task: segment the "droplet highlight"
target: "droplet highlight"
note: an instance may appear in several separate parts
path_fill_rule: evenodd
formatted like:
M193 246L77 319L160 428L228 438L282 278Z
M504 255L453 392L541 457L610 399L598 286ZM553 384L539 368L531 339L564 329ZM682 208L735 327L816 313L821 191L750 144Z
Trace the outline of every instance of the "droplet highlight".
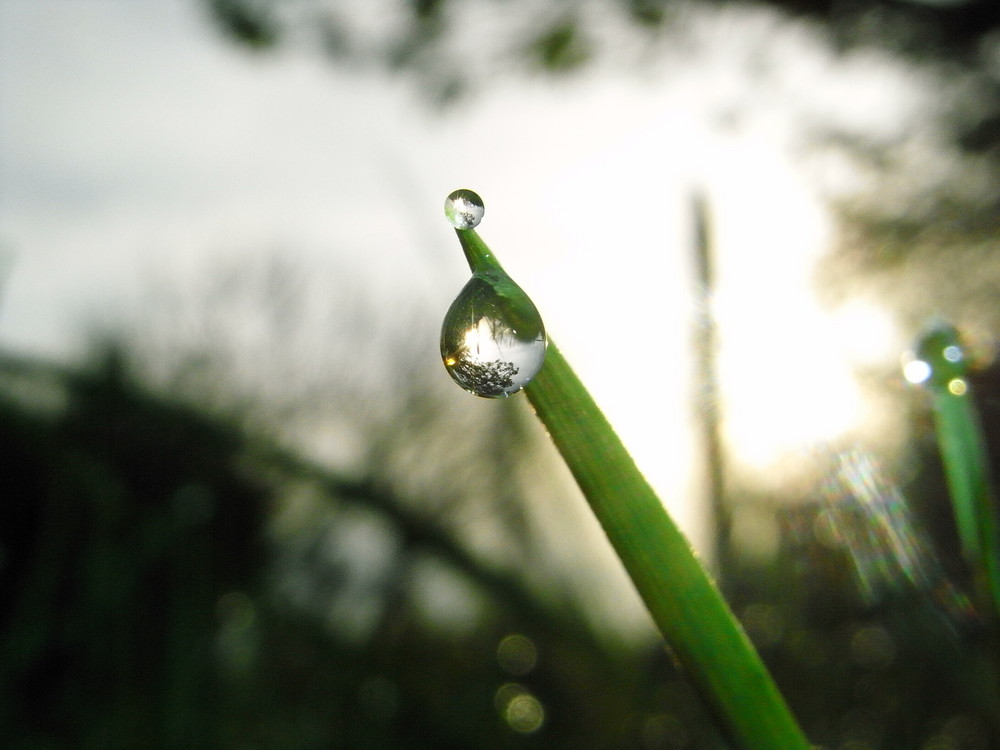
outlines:
M542 367L547 345L543 322L533 302L510 277L500 271L475 273L450 306L444 318L441 334L441 355L447 371L460 386L478 396L489 398L507 397L523 389Z
M966 357L958 331L950 324L939 322L931 326L921 335L903 366L904 377L911 383L949 390L953 395L964 395L963 385L967 369ZM962 384L955 386L956 381Z
M448 221L454 228L464 230L472 229L479 225L485 213L484 203L478 194L471 190L465 189L459 189L452 192L446 199L444 206L445 214Z

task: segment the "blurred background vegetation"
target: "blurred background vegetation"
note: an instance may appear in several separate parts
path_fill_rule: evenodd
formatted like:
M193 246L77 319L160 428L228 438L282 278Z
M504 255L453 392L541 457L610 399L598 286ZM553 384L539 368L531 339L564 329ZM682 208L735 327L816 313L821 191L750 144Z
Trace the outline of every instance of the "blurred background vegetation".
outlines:
M441 371L422 368L414 330L435 327L414 310L375 308L346 269L321 279L277 259L217 267L200 289L157 284L146 297L144 322L99 330L85 362L58 364L8 352L0 356L0 492L0 739L9 748L631 748L676 750L729 747L641 615L612 616L637 609L627 583L598 552L601 537L523 402L456 399ZM889 468L865 450L830 449L824 475L791 498L776 498L730 473L721 447L714 443L718 574L723 588L814 743L844 750L981 750L1000 746L1000 649L997 622L960 557L925 393L905 389L899 373L860 372L870 388L891 393L913 440L906 458ZM809 137L862 167L869 181L834 200L839 217L835 245L821 267L820 293L832 301L861 289L885 302L916 331L931 311L951 317L966 335L975 368L970 380L994 467L1000 466L1000 368L994 356L1000 319L1000 264L995 259L1000 205L1000 18L993 0L775 0L765 4L786 18L808 18L841 51L878 47L938 81L935 122L916 121L887 138L814 123ZM204 0L222 36L262 53L319 38L333 65L386 69L417 80L428 99L446 106L474 96L481 80L543 74L565 81L600 58L621 56L625 70L683 40L694 3L645 0L574 3L516 0L492 4L496 45L471 59L463 44L464 4L454 0L404 2L405 23L371 24L352 5L264 0ZM766 553L742 548L729 532L734 513L768 518L781 532ZM325 345L300 332L305 319L320 323ZM374 337L387 315L410 326ZM770 343L762 342L761 367L780 366Z

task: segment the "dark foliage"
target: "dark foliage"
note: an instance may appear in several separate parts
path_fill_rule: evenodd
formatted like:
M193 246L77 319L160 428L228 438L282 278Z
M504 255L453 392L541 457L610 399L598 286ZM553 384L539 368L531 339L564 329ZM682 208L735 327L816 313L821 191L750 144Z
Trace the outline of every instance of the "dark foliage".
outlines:
M240 475L233 464L241 442L235 431L182 408L150 399L131 383L113 355L95 377L73 376L66 390L44 370L17 378L21 387L37 390L36 396L65 400L65 405L52 413L38 413L6 389L0 404L1 486L0 523L3 564L0 568L0 665L0 725L8 747L123 747L150 736L149 747L212 747L217 704L211 673L203 667L213 659L212 627L217 597L231 590L255 586L262 560L261 524L265 509L261 489Z
M0 731L8 747L281 748L722 748L727 746L662 647L609 642L588 629L575 613L524 586L520 571L499 571L468 552L450 533L377 485L344 477L245 436L224 422L155 395L131 378L122 358L113 352L90 374L9 358L0 359L0 475L5 499L0 508ZM766 568L733 565L725 587L811 738L833 747L856 741L881 749L920 747L933 739L971 750L990 747L998 738L991 623L970 607L957 587L928 591L911 582L862 596L852 575L850 544L832 548L816 536L817 517L830 507L819 501L785 513L782 555ZM377 586L381 613L360 639L325 619L322 599L311 609L292 604L269 585L283 551L263 542L270 508L290 486L317 492L335 513L316 519L291 546L301 552L292 579L307 583L327 601L343 600L354 562L323 554L351 506L378 517L392 529L391 572ZM463 580L483 607L473 626L443 626L427 621L414 581L429 558ZM873 528L862 507L847 504L838 525L862 536ZM914 479L921 488L942 486L932 454L927 456L931 473ZM513 633L530 656L504 654L501 644Z
M966 76L965 86L973 82L966 111L946 115L954 144L967 152L995 156L1000 146L1000 89L995 72L996 42L1000 19L994 0L765 0L748 3L744 0L603 0L586 13L555 0L542 4L510 1L498 28L489 30L495 50L479 50L470 61L467 52L456 52L467 27L470 8L457 0L401 0L398 6L402 23L387 24L378 34L356 23L351 9L320 2L302 6L277 0L206 0L218 25L229 36L259 50L315 35L334 63L402 71L416 78L434 102L446 103L483 88L483 78L515 71L563 75L583 70L596 59L616 59L620 47L660 38L682 44L692 8L714 9L758 7L815 24L832 47L845 51L863 47L880 49L915 63L935 65L951 77ZM619 38L600 33L601 19L620 15L631 32Z
M208 9L220 28L224 30L233 40L251 48L260 49L271 46L277 42L280 36L280 26L268 2L240 0L207 0Z
M0 360L0 473L5 501L0 506L0 732L9 748L89 747L198 748L423 748L640 747L646 720L665 716L716 748L712 726L662 651L602 642L578 620L561 615L557 606L527 589L517 575L495 569L470 554L447 531L375 485L338 476L277 449L263 449L227 423L155 395L134 380L119 353L112 352L91 372L72 371L9 357ZM342 599L356 561L326 551L347 506L381 518L393 529L392 573L376 586L382 613L361 638L325 620L323 600L309 608L291 603L266 582L275 577L276 560L305 552L292 576L331 600ZM457 629L426 622L414 584L418 569L430 558L463 579L486 607L474 627ZM307 485L324 497L334 515L317 519L288 552L265 542L270 509L287 487ZM536 659L498 658L498 644L511 633L519 635ZM667 706L663 686L686 698Z
M1000 17L992 0L960 0L944 3L927 2L917 0L757 0L762 7L772 7L793 16L805 17L826 24L844 44L877 42L918 57L937 55L969 60L984 39L1000 26ZM282 0L207 0L220 24L237 38L256 47L277 42L280 37L274 22L274 10L280 7ZM676 0L604 0L607 7L619 9L638 26L649 28L671 23L680 5ZM403 0L399 6L410 8L414 37L423 35L422 26L440 23L441 19L460 10L458 0ZM564 19L548 34L553 51L564 49L567 41L578 29L574 19ZM538 61L545 67L561 68L560 55L554 52ZM702 0L707 5L746 4L744 0ZM556 11L564 5L553 0L551 4Z

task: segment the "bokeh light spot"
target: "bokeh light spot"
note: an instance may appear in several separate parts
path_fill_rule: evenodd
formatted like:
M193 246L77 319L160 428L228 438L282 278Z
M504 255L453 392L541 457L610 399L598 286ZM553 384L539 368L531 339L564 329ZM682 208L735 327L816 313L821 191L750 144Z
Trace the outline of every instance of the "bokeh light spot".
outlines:
M917 359L913 359L905 363L903 367L903 374L905 379L912 384L921 384L925 382L930 378L932 371L930 364L925 361Z
M501 640L497 650L497 659L500 667L508 673L517 676L522 676L533 670L537 663L537 649L532 639L520 634L511 634L506 636Z
M968 385L966 380L962 378L953 378L948 384L948 389L950 393L956 396L962 396L966 394L968 390Z
M529 734L541 729L545 719L545 711L540 701L523 686L516 683L506 683L497 690L494 700L498 711L506 723L513 731L523 734Z
M851 658L861 667L872 669L882 669L889 666L895 658L896 652L895 642L890 634L883 627L876 625L860 627L852 637L850 645Z
M523 694L511 701L507 706L504 717L510 727L518 733L532 733L540 729L544 721L544 710L540 702L533 696L529 694Z
M962 349L956 345L949 345L944 348L942 354L947 361L954 363L960 362L963 358Z

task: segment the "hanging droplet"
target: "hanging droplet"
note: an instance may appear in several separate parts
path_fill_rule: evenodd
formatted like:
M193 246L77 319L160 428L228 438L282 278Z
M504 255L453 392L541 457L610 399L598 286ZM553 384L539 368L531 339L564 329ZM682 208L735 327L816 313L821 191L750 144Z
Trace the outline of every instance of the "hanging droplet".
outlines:
M460 189L452 192L447 198L444 205L446 218L451 225L457 229L466 230L474 228L479 225L484 215L485 210L483 201L476 192L466 189Z
M959 334L952 325L942 322L938 322L929 327L920 337L915 346L915 352L904 364L903 369L904 377L911 383L947 388L956 395L964 395L954 392L963 387L967 369L966 357Z
M511 278L501 271L475 273L451 305L444 319L441 335L441 354L448 373L460 386L477 395L490 398L505 397L522 390L540 370L544 360L547 342L542 319L532 301Z
M484 203L474 191L463 189L451 192L445 203L445 214L455 229L473 274L446 312L441 333L441 355L449 374L460 386L477 395L489 398L506 397L524 388L542 367L547 345L543 322L533 302L502 268L475 230L484 213Z

